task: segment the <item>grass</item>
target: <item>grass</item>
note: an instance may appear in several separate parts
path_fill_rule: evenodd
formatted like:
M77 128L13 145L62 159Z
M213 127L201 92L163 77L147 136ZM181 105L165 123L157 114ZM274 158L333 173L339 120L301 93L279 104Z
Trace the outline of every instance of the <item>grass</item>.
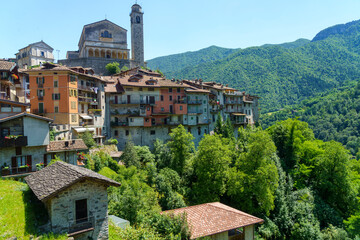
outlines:
M16 237L19 239L30 239L31 236L43 236L39 239L67 239L66 235L58 235L50 234L42 235L38 228L47 222L47 213L44 206L34 195L27 185L27 184L16 181L8 180L0 180L0 239L6 239Z

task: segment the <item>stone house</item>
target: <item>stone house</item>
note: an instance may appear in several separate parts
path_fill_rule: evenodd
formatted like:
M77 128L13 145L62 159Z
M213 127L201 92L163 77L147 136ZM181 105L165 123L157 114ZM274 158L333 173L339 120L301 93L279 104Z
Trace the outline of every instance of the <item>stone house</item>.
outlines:
M254 228L255 224L264 222L264 220L251 215L218 202L214 202L212 203L207 203L188 207L165 211L161 214L171 214L178 215L185 214L186 219L191 233L190 239L196 239L204 237L208 237L215 240L254 240Z
M68 235L77 239L108 239L108 215L107 211L108 207L107 191L107 187L112 186L121 186L119 183L90 170L59 161L25 178L25 180L38 199L42 201L47 209L50 222L48 230L55 233L68 233Z
M13 177L20 178L29 174L37 170L37 165L42 163L45 167L56 155L62 160L75 165L77 164L77 151L86 150L87 148L82 139L71 140L67 141L50 141L49 130L49 124L53 121L51 119L25 112L18 112L25 109L26 104L16 103L11 103L7 100L1 100L7 104L2 104L0 110L0 175L3 177ZM7 109L2 113L3 109Z
M20 51L14 55L16 55L17 63L20 68L24 68L36 65L39 65L45 62L54 62L53 49L53 48L44 42L42 41L38 41L40 42L33 43L19 50Z

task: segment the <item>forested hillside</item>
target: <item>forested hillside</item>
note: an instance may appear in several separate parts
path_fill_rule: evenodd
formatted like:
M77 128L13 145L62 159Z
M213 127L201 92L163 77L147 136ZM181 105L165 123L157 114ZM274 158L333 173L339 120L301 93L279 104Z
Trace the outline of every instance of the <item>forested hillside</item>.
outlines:
M360 145L360 85L359 83L355 86L350 86L338 89L322 95L320 96L305 100L295 107L287 108L277 112L262 115L261 120L262 126L265 128L272 125L277 121L297 117L301 120L307 122L313 130L316 138L326 141L335 140L340 142L345 145L351 152L354 156L359 151Z
M284 47L284 45L268 45L241 49L223 58L216 60L180 68L175 71L168 68L162 69L160 64L148 65L160 68L168 78L183 78L188 79L201 78L205 81L214 81L227 84L231 86L261 97L261 111L264 113L280 109L285 106L298 103L321 92L347 85L352 81L356 80L360 74L360 21L356 21L349 24L332 27L332 30L327 30L316 37L310 42L300 44L294 47ZM167 57L163 57L161 61L170 62ZM174 55L171 61L178 61Z
M235 52L240 49L231 49L223 48L215 46L211 46L197 51L183 53L160 57L147 61L147 66L152 69L157 70L155 69L160 69L161 71L168 72L176 71L183 68L190 66L196 66L196 65L221 59Z

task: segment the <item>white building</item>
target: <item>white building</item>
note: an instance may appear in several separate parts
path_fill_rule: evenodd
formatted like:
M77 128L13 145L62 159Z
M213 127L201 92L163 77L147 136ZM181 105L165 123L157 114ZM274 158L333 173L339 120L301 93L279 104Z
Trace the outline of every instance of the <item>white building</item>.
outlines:
M37 65L40 65L45 62L54 62L53 49L53 48L41 40L40 42L33 43L19 50L19 52L15 54L19 68L24 68Z

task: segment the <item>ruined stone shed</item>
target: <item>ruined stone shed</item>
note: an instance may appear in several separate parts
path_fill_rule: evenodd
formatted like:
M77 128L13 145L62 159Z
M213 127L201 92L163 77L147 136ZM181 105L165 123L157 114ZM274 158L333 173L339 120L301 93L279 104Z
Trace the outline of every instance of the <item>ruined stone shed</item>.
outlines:
M112 186L121 186L119 183L90 170L59 161L25 178L27 183L38 199L44 203L48 211L50 222L50 231L56 233L67 233L77 239L88 239L88 237L95 239L108 239L108 215L107 210L108 206L107 191L107 187Z

